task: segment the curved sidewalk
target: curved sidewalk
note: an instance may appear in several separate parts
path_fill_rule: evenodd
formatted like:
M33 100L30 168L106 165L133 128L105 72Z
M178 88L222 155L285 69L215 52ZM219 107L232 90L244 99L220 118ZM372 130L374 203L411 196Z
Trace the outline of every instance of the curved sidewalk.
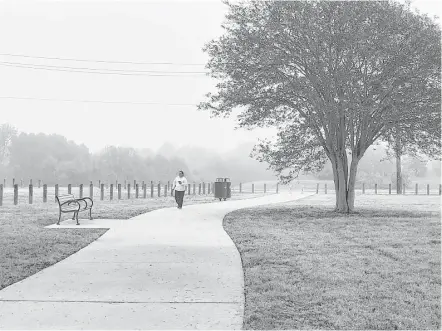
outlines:
M106 220L82 221L81 227L98 227L110 229L102 237L66 259L0 291L0 329L241 329L244 305L243 290L243 273L239 254L235 246L222 227L222 219L228 212L242 208L294 200L309 195L281 193L260 198L184 206L182 210L174 208L162 209L143 214L129 220ZM62 227L75 227L66 222Z

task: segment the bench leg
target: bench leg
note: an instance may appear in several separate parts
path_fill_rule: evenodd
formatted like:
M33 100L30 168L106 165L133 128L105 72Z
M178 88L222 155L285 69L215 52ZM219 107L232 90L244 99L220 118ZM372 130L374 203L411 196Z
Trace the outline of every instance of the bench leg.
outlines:
M78 220L78 211L76 214L76 225L80 225L79 221Z
M60 225L61 217L61 213L62 215L61 210L59 210L59 218L57 224L58 225Z
M75 213L74 211L72 220L75 220L76 216L76 211Z
M92 209L90 209L90 220L93 220L92 215Z

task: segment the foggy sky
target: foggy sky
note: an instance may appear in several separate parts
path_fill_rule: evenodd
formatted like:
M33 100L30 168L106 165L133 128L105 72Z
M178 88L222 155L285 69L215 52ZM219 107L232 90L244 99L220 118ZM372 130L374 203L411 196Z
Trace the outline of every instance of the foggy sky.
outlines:
M0 65L0 124L8 122L25 132L59 133L78 143L85 143L93 152L107 145L114 145L156 149L168 141L175 145L190 145L215 148L222 151L229 150L239 143L270 135L274 131L264 130L254 131L234 130L235 124L233 119L211 119L208 113L196 111L196 106L141 105L86 103L71 103L55 101L15 100L1 98L3 96L37 98L162 103L167 104L196 104L203 100L203 95L212 90L216 81L204 76L190 77L131 76L78 73L17 68ZM201 50L204 44L222 33L221 25L227 8L219 1L67 1L15 1L0 1L0 53L93 60L188 63L205 64L208 58ZM204 66L138 65L79 62L0 56L0 62L10 62L78 67L103 68L123 70L204 71ZM431 15L440 12L440 4L436 1L415 1L414 6Z

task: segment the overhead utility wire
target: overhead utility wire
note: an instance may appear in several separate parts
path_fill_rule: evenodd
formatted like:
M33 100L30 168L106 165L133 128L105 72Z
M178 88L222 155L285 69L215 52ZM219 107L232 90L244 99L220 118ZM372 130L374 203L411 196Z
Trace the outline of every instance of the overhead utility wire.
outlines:
M133 72L154 73L158 73L165 74L163 73L179 74L183 73L184 74L204 74L207 72L201 71L169 71L147 70L135 70L119 69L99 68L81 67L59 66L50 65L42 64L37 64L17 62L8 62L0 61L0 64L18 65L23 66L30 66L41 67L61 69L67 69L95 71L107 71L126 72L130 73Z
M1 66L21 68L38 70L57 71L70 72L83 73L96 74L115 75L138 76L146 76L169 77L192 77L190 76L199 77L204 77L208 74L187 74L184 72L181 74L171 72L171 74L157 74L130 72L124 72L104 71L107 69L102 69L101 71L85 70L77 70L60 67L58 68L53 68L42 66L28 65L14 64L0 63Z
M164 103L146 102L142 102L120 101L116 101L94 100L86 100L64 99L41 98L29 97L6 96L0 96L0 99L26 100L45 101L65 102L82 103L93 103L116 104L123 104L146 105L153 105L176 106L196 106L196 104L178 103Z
M164 62L145 62L123 61L99 60L90 60L84 59L68 58L50 57L38 56L34 56L18 54L0 53L1 56L21 57L26 58L45 59L65 61L88 62L105 63L124 64L147 65L166 65L189 66L204 66L204 63L186 63Z

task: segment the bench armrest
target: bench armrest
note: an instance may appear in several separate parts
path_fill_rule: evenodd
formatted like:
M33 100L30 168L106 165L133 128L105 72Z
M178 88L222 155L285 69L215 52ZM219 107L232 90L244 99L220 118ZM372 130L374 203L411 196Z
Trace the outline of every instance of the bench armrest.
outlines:
M76 204L78 207L78 209L80 209L80 205L76 199L71 199L73 200L68 200L60 204L59 205L60 209L64 206L66 205L69 206L72 204Z
M77 199L77 201L81 201L85 203L86 205L85 209L89 209L92 208L93 204L93 200L91 198L87 197L83 198ZM89 199L90 203L88 203L88 201Z

